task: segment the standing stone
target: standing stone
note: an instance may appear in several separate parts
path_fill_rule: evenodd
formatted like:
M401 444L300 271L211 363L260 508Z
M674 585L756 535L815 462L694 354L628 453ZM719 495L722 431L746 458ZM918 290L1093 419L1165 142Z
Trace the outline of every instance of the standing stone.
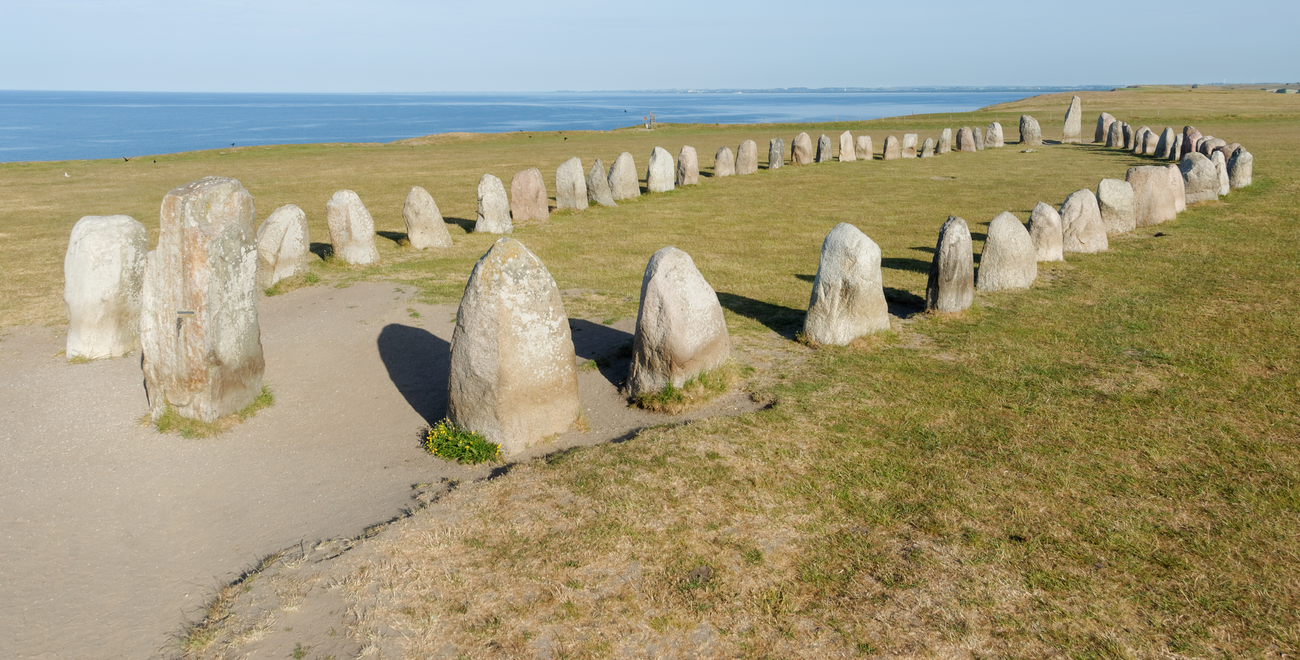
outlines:
M579 415L578 385L574 345L558 287L543 263L518 240L502 237L477 261L465 287L452 337L448 387L448 419L458 426L474 431L500 446L505 457L516 454L551 436L567 431Z
M511 180L509 200L511 222L544 221L549 220L549 201L543 176L538 168L532 168L516 173Z
M143 373L153 419L158 420L170 407L183 417L209 422L243 409L261 394L265 363L260 338L256 281L257 260L254 199L238 181L229 178L207 177L168 192L161 205L159 245L147 255L142 290L141 335Z
M699 174L698 159L696 151L692 146L683 146L678 156L675 182L677 186L694 185L698 184L699 180Z
M933 139L927 137L923 143L920 158L927 158L935 156L935 143Z
M824 240L817 274L814 282L804 328L805 338L816 343L832 345L845 345L862 335L889 330L890 324L887 305L882 286L881 252L877 244L850 223L840 223L830 231Z
M973 131L968 127L962 127L958 132L956 138L956 147L959 152L976 152Z
M1140 126L1133 134L1132 142L1130 146L1131 151L1135 154L1141 154L1144 146L1145 135L1150 132L1150 128L1146 126Z
M918 135L913 133L908 133L903 136L901 144L901 156L905 158L916 158L918 155Z
M1156 145L1154 154L1157 158L1168 159L1171 151L1174 146L1174 133L1172 127L1166 127L1162 132Z
M596 204L606 207L613 207L618 206L613 198L607 177L607 172L601 159L596 159L586 178L586 186L589 204ZM683 147L683 155L689 148L692 161L694 163L694 150L690 147ZM698 169L695 173L696 178L693 182L698 182Z
M1191 204L1204 201L1214 201L1218 199L1219 178L1214 162L1197 152L1190 152L1183 157L1179 166L1185 185L1186 203Z
M830 138L823 133L819 138L817 146L816 156L815 158L817 163L829 162L832 158L832 144Z
M1111 179L1104 179L1099 182L1096 194L1103 223L1108 235L1121 234L1132 231L1136 226L1135 192L1133 186L1126 181Z
M967 223L960 217L950 216L940 230L929 273L926 291L926 310L941 313L952 313L964 311L970 307L973 299L974 270L972 241Z
M1224 140L1212 136L1208 136L1202 141L1198 147L1198 151L1207 157L1212 158L1213 151L1219 147L1226 146L1227 142Z
M1124 140L1122 145L1124 149L1132 150L1136 130L1131 126L1127 124L1123 124L1122 127Z
M64 268L65 283L64 296L69 322L65 354L67 358L97 359L122 356L140 347L140 326L142 281L148 244L147 233L143 225L129 216L84 216L74 225L65 257Z
M1102 112L1099 116L1097 122L1094 137L1094 142L1101 143L1106 141L1109 134L1110 126L1116 121L1114 117L1108 113Z
M723 146L715 153L714 178L719 178L735 175L735 159L729 147Z
M801 132L793 139L791 150L791 165L806 165L813 163L813 150L811 139L806 132Z
M614 201L620 201L635 198L641 195L638 176L633 157L629 152L623 152L616 159L610 170L608 177L608 181Z
M778 169L784 165L784 145L783 138L777 138L772 138L769 143L769 155L768 170Z
M588 194L582 164L580 158L574 157L560 165L556 171L556 200L557 210L569 209L581 211L588 207Z
M739 144L736 154L735 165L735 173L738 175L747 175L757 173L758 167L757 146L753 140L746 140Z
M1062 221L1059 213L1054 207L1043 202L1038 202L1031 214L1029 225L1029 232L1035 248L1038 261L1063 261L1063 236Z
M936 154L945 154L951 152L953 140L953 133L951 128L944 128L941 133L936 145Z
M1117 121L1110 124L1105 144L1109 148L1122 148L1124 141L1124 123Z
M409 243L414 249L442 248L452 247L452 241L438 207L429 193L423 187L415 186L408 193L403 206L403 217ZM301 222L304 249L307 244L305 217ZM263 231L259 229L259 255L263 238ZM268 224L281 210L277 210L267 221ZM303 257L303 272L306 273L305 251ZM264 222L263 229L267 228ZM296 211L301 215L301 210Z
M1196 142L1202 138L1202 134L1192 126L1188 125L1184 127L1182 135L1183 139L1183 143L1182 148L1178 155L1179 161L1188 153L1196 151Z
M379 257L374 238L375 232L373 219L357 194L350 190L342 190L335 193L326 204L326 218L334 256L350 264L364 265L376 262Z
M310 249L309 233L305 214L298 206L290 204L275 210L259 227L256 237L258 259L256 280L258 288L265 289L271 287L280 280L299 275L304 275L309 271L307 259ZM446 234L445 226L442 231Z
M1253 154L1243 149L1238 149L1228 161L1228 172L1230 180L1230 186L1234 189L1246 187L1252 185L1253 165Z
M874 157L871 137L868 135L860 135L855 137L855 146L856 156L858 160L863 160L870 161Z
M1171 164L1166 167L1170 183L1170 189L1174 191L1174 200L1176 213L1182 213L1186 208L1186 191L1185 184L1179 164Z
M987 126L985 138L985 143L988 148L1000 148L1004 147L1004 139L1003 130L1001 124L997 122L992 122Z
M986 292L1029 289L1037 275L1037 252L1029 232L1013 213L1004 212L993 218L988 227L986 241L982 252L976 288Z
M675 163L669 152L661 147L655 147L650 157L646 177L648 192L655 193L670 191L674 189L675 171Z
M1230 160L1237 150L1242 149L1242 144L1234 142L1220 148L1224 153L1225 159Z
M722 308L714 291L700 273L688 254L674 247L664 247L651 256L644 273L634 340L632 363L627 385L630 396L659 392L669 386L680 387L692 377L720 366L730 357L730 345Z
M1022 115L1020 118L1019 128L1021 145L1037 146L1042 144L1042 139L1041 130L1037 121L1031 115Z
M882 157L883 160L892 160L901 158L901 147L899 141L896 137L891 135L885 139Z
M1157 151L1159 142L1160 136L1151 130L1148 130L1144 138L1142 152L1145 155L1155 155Z
M1102 219L1096 196L1091 190L1083 189L1076 192L1067 197L1060 210L1062 222L1063 253L1093 253L1108 250L1108 242L1105 225Z
M501 234L512 233L513 227L510 218L510 209L504 186L500 179L490 174L483 174L477 187L477 216L474 232L479 233L490 233Z
M1168 158L1171 160L1180 160L1183 149L1184 137L1180 134L1176 134L1174 138L1174 144L1170 151Z
M1217 191L1219 196L1228 195L1231 189L1230 182L1230 178L1228 174L1226 159L1221 151L1214 151L1211 159L1216 169L1218 181L1218 186Z
M1073 96L1069 107L1065 115L1062 143L1077 143L1081 142L1081 118L1082 114L1081 99L1076 95Z
M856 161L856 149L851 132L845 131L840 135L839 142L839 162L847 162Z
M981 127L975 127L972 129L973 135L973 140L977 151L981 151L985 149L984 136Z
M1177 215L1176 190L1172 184L1167 166L1141 166L1129 168L1125 178L1131 188L1133 197L1133 219L1135 227L1144 227L1159 224L1166 221L1175 219ZM1103 216L1106 211L1103 204Z

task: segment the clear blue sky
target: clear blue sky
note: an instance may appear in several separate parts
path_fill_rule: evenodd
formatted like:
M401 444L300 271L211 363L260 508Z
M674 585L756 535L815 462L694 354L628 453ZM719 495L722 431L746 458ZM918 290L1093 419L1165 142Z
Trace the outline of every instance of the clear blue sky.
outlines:
M261 92L510 91L954 85L1054 85L1300 81L1300 1L1192 0L1183 2L901 1L882 3L833 0L721 2L706 0L659 0L641 3L612 0L486 0L454 3L407 0L167 0L0 0L4 29L0 43L0 89Z

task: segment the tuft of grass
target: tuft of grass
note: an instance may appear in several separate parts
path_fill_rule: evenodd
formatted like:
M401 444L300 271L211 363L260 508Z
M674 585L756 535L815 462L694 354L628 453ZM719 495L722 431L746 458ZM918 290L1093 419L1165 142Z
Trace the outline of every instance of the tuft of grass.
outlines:
M476 464L501 460L500 446L488 441L480 434L457 426L447 418L426 429L424 434L423 445L430 453L441 458L457 461L463 464Z
M738 378L738 370L734 362L729 361L718 368L701 373L686 380L681 387L676 387L671 383L664 389L658 392L638 394L634 399L636 405L647 410L672 414L678 414L707 402L726 392Z
M274 395L268 385L263 385L261 393L245 408L212 422L206 422L183 417L169 405L159 418L153 422L160 433L178 432L181 436L187 439L212 437L254 416L260 411L274 404Z
M83 355L76 355L68 358L68 363L76 365L87 364L91 363L93 361L91 359Z
M317 284L320 280L320 276L313 272L309 272L303 275L294 276L280 280L270 287L264 289L264 294L269 297L273 297L294 290Z

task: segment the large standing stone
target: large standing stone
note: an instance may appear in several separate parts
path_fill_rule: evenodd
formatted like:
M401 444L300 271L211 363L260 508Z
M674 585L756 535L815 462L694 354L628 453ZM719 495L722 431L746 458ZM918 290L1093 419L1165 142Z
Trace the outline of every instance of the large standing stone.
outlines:
M976 152L973 131L968 127L963 127L957 132L956 141L956 149L960 152Z
M512 222L543 221L550 219L549 200L543 176L538 168L531 168L515 174L512 178L510 186L509 204Z
M1126 180L1131 189L1133 198L1133 217L1134 227L1152 226L1176 218L1177 212L1175 188L1171 183L1167 166L1140 166L1129 168L1126 175ZM1102 201L1103 217L1106 212L1104 201ZM1099 201L1101 197L1101 189L1099 185Z
M1225 140L1211 136L1204 138L1198 147L1198 152L1207 157L1212 158L1213 151L1220 147L1226 146L1228 144Z
M122 356L140 347L141 288L148 243L147 233L143 225L129 216L84 216L74 225L65 257L64 269L65 281L64 296L69 322L65 353L67 358L97 359Z
M869 135L860 135L855 137L855 149L857 159L870 161L874 158L872 140Z
M514 455L553 435L567 431L580 414L575 350L558 286L542 262L518 240L501 237L476 264L465 287L452 337L448 389L448 418L458 426L474 431L500 446L504 456Z
M927 137L924 141L922 147L920 157L925 158L933 157L935 154L935 141L931 138Z
M1174 140L1174 144L1170 151L1168 158L1171 160L1180 160L1183 151L1184 137L1180 134L1176 134Z
M756 143L752 140L746 140L739 144L736 154L735 165L735 173L738 175L747 175L757 173L758 169L758 160Z
M1122 125L1124 141L1122 147L1132 151L1136 130L1130 125L1124 124Z
M438 207L430 194L423 187L415 186L410 189L403 205L403 217L409 243L414 249L445 248L452 247L452 241ZM302 224L304 248L307 244L305 218ZM259 255L261 252L262 230L259 230ZM306 272L306 265L304 260L302 272ZM274 212L267 222L276 216ZM263 229L267 226L264 222Z
M1096 196L1091 190L1083 189L1076 192L1067 197L1061 208L1063 253L1093 253L1108 250L1108 242L1105 224L1102 219Z
M817 163L829 162L832 158L832 144L830 138L823 133L818 140L816 155L815 159Z
M1227 195L1231 190L1226 159L1221 151L1214 151L1211 159L1216 169L1218 181L1218 186L1217 191L1219 196Z
M735 174L735 159L729 147L723 146L716 151L713 177L716 178L731 176Z
M147 255L142 291L142 308L140 324L144 377L152 415L155 421L170 408L183 417L209 422L243 409L261 394L264 360L260 336L256 280L257 260L254 199L236 179L207 177L167 192L160 211L160 233L157 248Z
M619 201L635 198L641 195L638 176L633 157L629 152L623 152L616 159L610 170L608 177L608 182L614 200Z
M675 171L675 163L669 152L661 147L655 147L649 159L646 179L648 192L655 193L670 191L674 189Z
M334 256L350 264L364 265L376 262L379 257L375 242L374 220L356 193L350 190L342 190L335 193L326 204L326 218Z
M1148 130L1144 138L1142 152L1145 155L1155 155L1159 146L1160 135L1156 134L1153 130Z
M845 162L856 161L856 147L854 143L854 139L850 131L845 131L840 135L839 142L839 162Z
M1235 189L1250 186L1252 182L1253 170L1253 154L1243 149L1238 149L1228 161L1228 171L1231 188Z
M1081 100L1077 95L1073 96L1069 107L1065 115L1063 132L1062 143L1077 143L1081 142L1081 119L1082 115Z
M730 344L722 309L715 292L699 272L688 254L674 247L664 247L651 256L644 273L633 347L633 359L628 380L628 392L633 396L658 392L669 386L681 387L689 378L722 365L730 357Z
M1170 188L1174 193L1174 200L1176 213L1182 213L1186 208L1186 191L1185 184L1179 164L1171 164L1166 167L1170 183Z
M908 133L903 136L901 144L901 156L905 158L916 158L918 155L918 135L913 133Z
M933 312L946 313L960 312L970 308L973 298L974 269L972 241L967 223L960 217L950 216L940 230L929 273L926 291L926 309Z
M944 128L941 133L936 145L936 154L945 154L951 152L953 141L953 132L951 128Z
M800 132L793 140L791 148L791 165L805 165L813 163L814 154L811 139L806 132Z
M513 229L510 217L510 209L504 186L499 178L490 174L483 174L477 187L477 216L474 232L479 233L489 233L502 234L511 233Z
M675 182L677 186L694 185L698 184L699 180L699 173L698 158L696 150L690 146L683 146L679 153L677 164L676 177Z
M1003 128L999 122L992 122L986 127L985 143L987 148L1001 148L1005 146Z
M985 145L984 136L981 127L974 127L972 130L975 147L977 151L981 151L985 149Z
M1132 142L1129 147L1134 154L1141 154L1143 150L1145 137L1152 130L1146 126L1140 126L1133 134Z
M884 144L882 158L884 160L892 160L901 158L901 145L896 137L891 135L886 138Z
M1115 118L1108 113L1102 112L1099 116L1097 122L1094 137L1094 142L1100 143L1105 142L1109 134L1110 126L1115 122Z
M772 138L769 143L769 153L768 170L778 169L784 165L784 145L783 138Z
M1103 223L1108 235L1130 233L1136 226L1134 187L1126 181L1111 179L1104 179L1099 182L1096 194Z
M1124 122L1116 121L1110 124L1105 144L1109 148L1122 148L1124 141Z
M556 196L557 210L568 209L581 211L588 207L588 194L581 159L574 157L560 165L556 171Z
M1171 127L1166 127L1162 132L1157 142L1154 154L1157 158L1168 159L1174 146L1175 135Z
M1013 213L1004 212L993 218L988 227L987 236L981 256L976 288L984 292L1028 289L1037 277L1037 252L1029 232Z
M613 207L617 205L613 198L607 176L607 172L601 159L596 159L588 173L586 181L586 186L589 204L596 204L606 207ZM683 155L689 148L693 163L694 151L691 147L683 147ZM698 182L698 168L695 172L696 179L692 182Z
M1217 170L1213 162L1201 154L1194 152L1189 152L1183 157L1179 167L1185 184L1186 203L1190 204L1205 201L1213 201L1217 199L1219 183Z
M1035 248L1038 261L1063 261L1063 236L1062 221L1059 213L1054 207L1043 202L1038 202L1031 214L1029 225L1029 232Z
M1188 153L1195 151L1197 142L1202 138L1202 134L1194 126L1186 125L1183 130L1182 134L1183 138L1183 143L1182 148L1178 155L1179 161Z
M1031 115L1022 115L1019 122L1020 144L1024 145L1035 146L1042 144L1042 136L1040 127L1037 121Z
M309 271L307 258L310 253L310 241L305 213L298 206L290 204L276 209L259 227L256 237L258 260L256 281L259 288L266 289L283 279L299 275L305 275ZM445 226L442 231L446 234Z
M881 268L881 252L877 244L850 223L840 223L830 231L824 240L804 327L805 337L813 342L832 345L844 345L863 335L888 330L890 325L887 305L883 290Z

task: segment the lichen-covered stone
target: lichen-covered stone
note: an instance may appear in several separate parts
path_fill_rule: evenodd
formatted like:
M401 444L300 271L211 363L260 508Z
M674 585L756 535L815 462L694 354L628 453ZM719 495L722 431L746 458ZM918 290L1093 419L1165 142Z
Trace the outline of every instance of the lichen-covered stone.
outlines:
M608 183L607 172L601 159L596 159L586 177L586 186L589 204L595 204L606 207L613 207L617 206ZM695 151L690 147L683 147L683 155L689 148L692 158ZM695 182L698 182L698 169L695 169Z
M549 205L549 200L543 176L538 168L532 168L514 174L511 181L509 199L511 222L545 221L549 219L550 210Z
M574 157L561 164L556 171L556 201L557 209L584 210L588 207L588 193L582 164L580 158Z
M477 188L477 215L474 232L479 233L489 233L502 234L511 233L513 228L510 216L510 209L504 186L500 179L490 174L484 174L479 181Z
M335 193L326 204L326 218L334 256L349 264L365 265L377 262L379 257L375 242L374 220L356 193L350 190L342 190Z
M1037 121L1031 115L1022 115L1019 122L1020 144L1032 146L1037 146L1042 144L1042 138L1041 129Z
M1083 189L1076 192L1067 197L1061 208L1063 251L1067 253L1095 253L1108 249L1108 241L1105 224L1102 219L1096 196L1091 190Z
M608 177L608 181L614 201L619 201L635 198L641 195L638 175L633 156L627 152L623 152L616 159L610 170Z
M735 175L735 159L729 147L724 146L719 148L715 155L714 173L713 174L714 178L719 178Z
M778 137L770 139L769 148L769 155L768 168L769 170L782 168L784 161L784 144L783 139Z
M1081 100L1077 95L1073 96L1069 107L1065 115L1063 132L1062 143L1077 143L1081 142L1081 119L1082 115Z
M678 155L675 184L678 186L695 185L699 183L699 173L698 158L696 150L690 146L683 146Z
M648 192L657 193L670 191L674 189L675 173L675 162L669 152L661 147L655 147L649 159L646 178Z
M832 152L833 148L830 138L824 134L819 137L815 159L816 163L828 162L832 160Z
M1198 152L1188 152L1182 159L1179 166L1184 182L1186 194L1186 202L1189 204L1206 201L1214 201L1218 199L1219 181L1218 173L1213 161Z
M1136 226L1134 191L1133 187L1126 181L1111 179L1104 179L1099 182L1096 194L1103 222L1108 235L1122 234L1132 231Z
M1170 179L1167 166L1141 166L1129 168L1126 175L1126 180L1131 189L1133 200L1133 219L1134 227L1145 227L1175 219L1177 215L1176 199L1178 194ZM1103 205L1103 216L1106 211Z
M740 144L736 153L735 164L735 171L736 175L747 175L757 173L758 169L758 160L756 143L752 140L744 140Z
M68 330L65 355L68 359L77 358L94 359L118 357L139 348L142 284L148 241L145 226L128 216L84 216L73 226L64 262L64 298L68 315Z
M926 293L926 310L940 313L951 313L963 311L969 308L973 299L974 270L972 241L967 223L960 217L950 216L941 228L929 272Z
M1028 289L1037 277L1037 252L1029 232L1014 214L1003 212L990 221L980 263L976 287L981 291L989 292Z
M986 127L985 142L987 148L1001 148L1005 146L1003 129L1000 123L996 122L992 122Z
M257 287L264 289L269 288L282 279L305 274L309 271L307 258L310 253L310 242L305 214L298 206L290 204L276 209L259 227L256 238L258 258Z
M839 223L825 238L804 327L806 339L820 344L845 345L857 337L890 329L887 304L883 293L880 249L872 240L851 224Z
M1228 171L1231 188L1235 189L1250 186L1252 182L1253 172L1253 154L1243 149L1238 149L1228 161Z
M644 273L633 347L633 358L627 388L632 396L660 392L668 386L681 387L689 378L721 366L730 357L730 344L722 309L715 292L700 273L688 254L674 247L664 247L651 257Z
M1036 251L1037 261L1043 262L1064 261L1062 220L1058 212L1054 207L1043 202L1038 202L1031 214L1029 225L1029 232Z

